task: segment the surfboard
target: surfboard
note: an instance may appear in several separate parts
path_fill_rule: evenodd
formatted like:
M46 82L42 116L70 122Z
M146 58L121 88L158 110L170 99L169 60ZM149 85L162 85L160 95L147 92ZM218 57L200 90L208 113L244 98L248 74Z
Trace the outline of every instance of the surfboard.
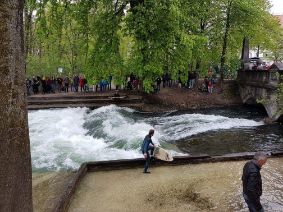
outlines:
M171 154L164 149L160 147L156 147L154 151L154 157L160 160L167 161L173 161L173 158Z

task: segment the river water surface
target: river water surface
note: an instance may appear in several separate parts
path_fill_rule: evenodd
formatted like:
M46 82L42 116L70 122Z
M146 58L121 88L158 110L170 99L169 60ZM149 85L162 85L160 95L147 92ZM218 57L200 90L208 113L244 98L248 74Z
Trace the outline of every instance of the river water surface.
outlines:
M93 161L137 158L141 157L140 146L144 137L152 127L155 129L154 142L171 151L173 155L183 155L187 154L194 155L202 154L219 155L229 153L264 150L265 151L276 151L283 150L283 126L279 124L265 125L262 120L266 115L263 110L253 108L239 107L224 109L213 109L197 111L177 112L172 112L153 114L146 114L127 108L122 108L114 105L110 105L93 110L86 108L76 108L41 110L29 112L29 123L33 171L76 169L85 161Z

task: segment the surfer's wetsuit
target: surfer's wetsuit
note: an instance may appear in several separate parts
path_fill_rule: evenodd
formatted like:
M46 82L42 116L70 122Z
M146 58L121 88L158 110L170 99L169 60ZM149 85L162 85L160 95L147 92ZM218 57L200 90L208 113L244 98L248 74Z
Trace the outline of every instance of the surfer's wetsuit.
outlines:
M141 150L144 155L146 152L147 156L144 168L144 172L146 173L150 165L150 156L149 151L151 151L151 155L153 155L154 147L154 143L152 141L150 136L148 135L146 135L146 137L144 139Z

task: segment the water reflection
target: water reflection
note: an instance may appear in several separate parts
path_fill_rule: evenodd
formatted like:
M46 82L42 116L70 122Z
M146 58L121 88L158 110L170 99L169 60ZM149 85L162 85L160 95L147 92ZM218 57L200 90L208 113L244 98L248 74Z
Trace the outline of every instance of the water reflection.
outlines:
M274 151L283 150L283 127L279 124L275 124L271 125L266 125L250 128L234 129L213 131L196 135L189 138L177 141L176 144L180 150L187 153L194 154L204 153L214 155L220 155L230 153L242 152L255 151Z

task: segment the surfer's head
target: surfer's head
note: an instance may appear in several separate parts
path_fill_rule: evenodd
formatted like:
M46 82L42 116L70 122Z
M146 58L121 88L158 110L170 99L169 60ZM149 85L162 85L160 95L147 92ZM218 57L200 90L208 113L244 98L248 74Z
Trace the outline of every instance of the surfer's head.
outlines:
M154 129L150 129L149 131L149 135L151 138L154 134Z

